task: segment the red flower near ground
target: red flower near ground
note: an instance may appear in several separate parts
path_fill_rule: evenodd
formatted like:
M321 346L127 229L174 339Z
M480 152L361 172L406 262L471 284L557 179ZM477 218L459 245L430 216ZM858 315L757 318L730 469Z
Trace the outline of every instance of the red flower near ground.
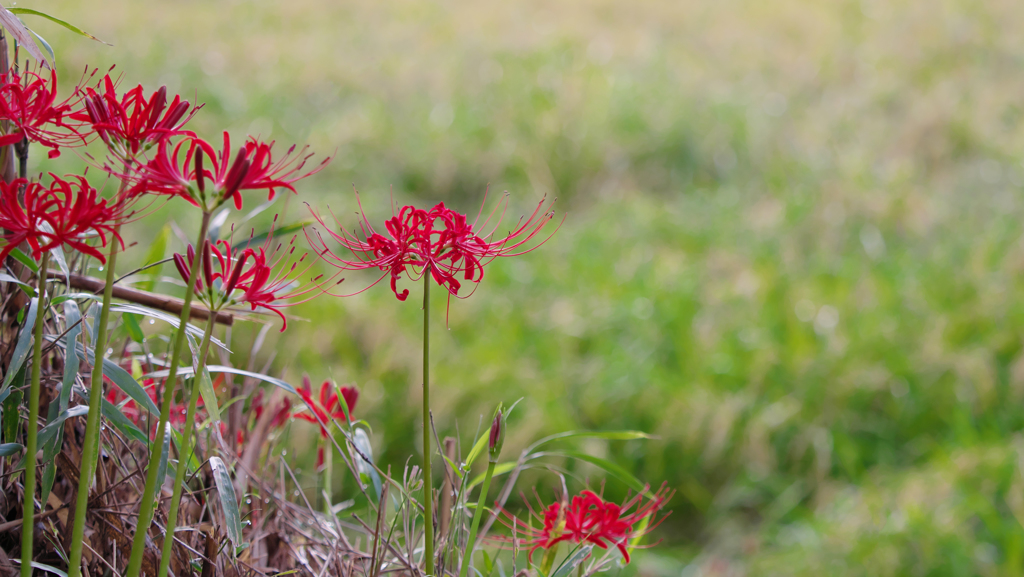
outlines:
M573 497L570 503L556 502L544 509L542 517L531 509L531 515L543 523L542 529L536 529L518 519L496 504L501 514L505 516L504 524L518 532L522 545L529 547L530 558L536 549L550 549L564 541L576 544L590 543L602 549L614 546L621 552L626 563L630 561L627 545L630 541L653 530L665 518L657 519L657 515L674 493L663 485L659 491L646 497L642 494L638 494L621 505L605 501L600 496L589 490ZM649 524L642 529L634 528L649 516Z
M134 179L136 184L132 189L132 195L148 193L182 197L210 211L231 199L239 210L242 205L241 190L267 190L269 200L274 197L277 189L282 188L295 192L293 183L319 172L330 161L329 157L311 170L303 170L312 154L306 154L306 148L297 151L294 145L283 156L274 161L272 150L273 143L264 143L251 137L233 155L229 133L223 132L223 147L219 153L205 140L190 136L177 143L172 149L166 141L161 141L156 156L140 167L137 175L124 175ZM210 164L209 168L203 167L206 162ZM184 159L179 161L184 150Z
M85 111L76 113L72 117L78 120L91 123L93 129L108 146L123 158L137 155L140 151L153 146L156 142L169 136L192 133L181 129L195 114L200 106L190 108L190 103L175 95L171 102L167 103L167 90L164 85L147 99L141 85L125 92L119 100L114 81L107 74L102 80L102 93L88 87L85 102Z
M77 87L72 97L57 103L57 74L52 70L48 79L34 72L28 71L0 74L0 119L10 122L14 129L0 138L0 146L18 143L24 138L50 149L49 158L60 156L59 147L79 146L85 144L85 135L79 134L80 123L73 118L72 110L81 100L84 94Z
M332 382L326 379L321 386L318 401L313 398L310 378L304 375L302 386L298 389L298 393L312 413L300 412L292 414L297 418L320 425L321 436L326 438L328 434L327 428L334 419L345 421L346 417L345 411L340 404L343 400L350 416L354 410L358 399L358 389L354 386L341 386L341 398L340 400Z
M282 427L288 420L291 416L291 403L288 398L284 398L281 404L275 407L270 407L274 414L270 424L270 429L276 429ZM254 396L251 406L257 420L260 419L266 409L264 406L264 393L263 389L259 389Z
M293 236L287 245L277 242L271 230L262 246L254 248L233 248L228 241L207 242L201 255L203 270L196 283L195 294L212 310L220 310L228 306L247 304L252 310L265 309L279 316L283 323L281 332L287 328L287 320L281 309L308 301L324 291L323 285L334 281L335 276L327 277L320 273L302 285L299 279L311 269L312 261L299 270L308 255L304 253L295 258L297 234ZM190 245L185 255L175 254L173 258L180 275L187 282L196 256L194 248Z
M7 243L0 251L0 262L20 243L27 242L32 249L33 257L38 260L44 251L65 245L105 262L104 256L94 247L88 244L88 240L95 235L99 238L101 245L105 246L110 234L120 243L122 241L115 227L121 216L119 207L108 205L105 199L99 198L97 192L84 177L76 176L69 180L64 180L51 173L52 182L48 188L37 182L29 182L24 179L17 179L9 184L0 181L0 228ZM23 199L19 199L19 192L24 188Z
M418 280L428 265L433 280L448 291L449 295L462 298L460 280L478 283L482 280L484 266L499 256L516 256L532 251L548 240L555 231L537 242L531 243L554 216L550 210L542 212L543 199L529 217L521 220L516 228L500 239L494 239L507 205L507 199L500 206L503 214L495 219L496 208L479 227L488 231L478 233L476 229L479 219L470 224L466 216L448 208L442 203L429 210L406 206L384 224L389 236L378 233L364 216L361 225L361 237L342 228L339 233L332 232L320 215L312 212L318 223L326 229L329 236L353 254L354 258L341 257L331 252L319 230L315 229L313 235L307 234L310 243L321 257L341 270L378 269L385 272L371 287L390 274L392 290L400 301L407 298L408 290L398 291L397 282L407 271L414 280Z
M332 381L326 380L321 385L318 402L313 398L310 378L304 374L302 386L297 392L312 413L300 412L292 413L295 417L319 425L321 437L325 439L329 436L328 429L333 419L346 421L346 414L340 403L344 402L350 419L358 398L358 389L354 386L341 386L341 398L340 400ZM324 449L322 445L318 450L317 469L324 465Z

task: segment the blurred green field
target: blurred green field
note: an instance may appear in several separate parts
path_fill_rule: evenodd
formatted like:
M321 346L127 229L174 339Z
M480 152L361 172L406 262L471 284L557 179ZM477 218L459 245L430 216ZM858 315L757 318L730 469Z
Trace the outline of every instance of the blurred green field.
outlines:
M469 438L497 402L526 397L512 420L507 456L544 434L572 428L643 429L660 437L650 442L587 443L583 449L614 460L655 485L665 479L678 490L660 547L640 554L632 568L648 575L1015 575L1024 570L1024 368L1022 320L1024 141L1022 7L1014 2L840 0L833 2L722 0L609 2L328 1L24 2L23 6L57 14L116 45L107 47L72 36L51 24L34 22L56 51L66 80L85 67L117 64L127 83L169 87L207 103L191 127L209 138L225 128L313 146L336 160L280 207L291 221L307 218L301 199L355 223L354 182L372 215L389 216L389 186L399 201L446 202L473 213L486 189L509 192L517 215L548 193L569 216L555 239L531 255L494 263L474 297L451 305L449 331L436 324L434 414L440 432ZM372 423L379 460L400 468L418 444L420 312L416 297L400 304L383 285L356 298L318 300L292 312L307 319L270 341L275 372L355 382L363 389L358 413ZM168 213L193 235L187 212L177 205L134 227L141 247ZM599 470L565 462L571 472L597 481ZM554 475L538 472L523 482L554 486ZM622 496L625 488L610 479L607 492ZM127 260L141 261L146 250L134 247Z

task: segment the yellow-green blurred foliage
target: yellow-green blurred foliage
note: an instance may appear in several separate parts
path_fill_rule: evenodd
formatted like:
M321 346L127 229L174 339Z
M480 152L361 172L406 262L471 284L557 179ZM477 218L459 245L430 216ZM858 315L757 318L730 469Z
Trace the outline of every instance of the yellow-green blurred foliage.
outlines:
M637 556L642 573L701 575L1012 575L1024 566L1024 444L1021 271L1024 267L1022 129L1024 10L1018 2L669 0L505 2L368 0L24 2L18 4L57 14L116 45L104 47L41 21L27 20L53 44L66 82L84 67L117 65L126 85L161 85L207 103L190 127L212 139L223 129L311 145L336 160L278 209L291 221L305 219L304 200L355 225L353 182L364 194L368 215L381 221L390 214L389 188L399 202L446 202L475 213L486 186L511 193L510 222L548 193L569 216L554 240L530 255L493 263L474 297L451 303L448 328L436 323L434 413L440 433L470 438L497 402L526 397L511 419L506 457L544 433L574 428L647 430L661 438L648 443L593 442L582 449L614 460L653 484L666 480L678 490L660 547ZM260 354L275 373L356 382L363 392L357 414L372 423L379 460L400 468L419 441L419 288L402 304L382 285L355 298L318 300L293 311L310 322L295 321ZM168 214L191 236L196 218L176 204L137 224L131 232L142 247ZM522 480L546 491L557 483L552 473L538 472ZM242 356L255 332L239 326L231 342ZM599 470L567 461L569 471L598 483ZM290 438L312 440L316 432L293 423ZM347 288L362 288L371 277L351 274ZM621 497L625 488L609 479L607 494ZM446 304L437 298L435 318L444 319Z

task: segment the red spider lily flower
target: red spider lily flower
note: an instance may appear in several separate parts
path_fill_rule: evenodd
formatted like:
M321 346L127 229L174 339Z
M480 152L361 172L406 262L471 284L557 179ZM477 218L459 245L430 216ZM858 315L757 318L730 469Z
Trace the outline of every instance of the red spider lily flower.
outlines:
M108 205L106 200L98 197L97 191L82 176L75 176L66 181L51 173L51 183L48 188L37 182L29 182L24 179L17 179L8 184L0 181L0 228L7 243L0 251L0 262L20 243L27 242L32 249L33 257L38 260L43 252L64 245L96 258L101 262L105 262L105 257L95 248L88 244L88 240L95 235L104 247L110 234L124 245L115 227L121 216L121 207ZM23 188L23 198L18 197Z
M424 264L420 229L425 226L426 212L411 206L404 206L398 214L385 222L386 236L378 233L364 216L360 226L363 240L342 228L340 233L332 232L319 215L311 210L318 223L325 228L331 237L354 255L354 261L343 258L331 253L317 229L314 236L306 235L309 242L323 258L341 270L357 270L375 268L384 271L383 275L362 291L374 286L387 276L391 275L391 288L400 301L407 300L409 290L397 291L397 281L413 266L419 267Z
M57 74L52 69L48 79L32 71L19 72L12 70L0 76L0 120L10 121L13 131L0 136L0 146L19 143L24 137L49 149L48 157L53 158L60 156L60 146L68 147L84 145L87 137L77 132L82 125L73 118L72 110L82 100L84 93L77 87L72 96L61 102L57 101Z
M318 402L313 398L310 378L304 374L302 386L297 391L306 405L313 414L302 412L297 412L292 415L298 418L319 425L321 437L326 439L329 435L328 429L333 419L346 420L346 413L341 405L343 401L347 409L348 416L350 419L358 398L358 389L354 386L341 386L341 398L340 400L332 382L325 380L321 385ZM324 465L324 450L322 446L318 450L317 469Z
M282 332L287 328L287 320L281 309L306 302L324 291L324 285L333 282L337 275L329 277L319 273L303 285L299 280L311 270L314 261L306 263L307 252L295 258L297 234L286 244L276 241L272 229L261 247L233 248L228 241L207 242L201 255L203 270L196 283L196 295L212 310L220 310L225 307L246 304L253 310L265 309L282 318ZM186 282L197 254L190 244L186 255L175 254L173 258L180 275Z
M594 492L587 490L572 498L571 502L557 501L543 510L543 516L539 515L531 508L531 515L544 523L542 529L536 529L516 518L496 503L499 513L504 516L503 523L519 533L522 544L529 547L529 557L538 549L551 549L564 541L576 544L590 543L602 549L614 546L620 551L626 563L631 562L627 546L630 541L648 533L660 524L667 514L658 519L657 515L674 493L663 484L659 491L646 497L647 490L630 498L621 505L606 501ZM642 528L633 528L649 517L651 521Z
M318 401L313 398L311 382L308 376L304 374L302 386L298 390L299 395L312 413L302 412L293 413L294 417L320 425L321 435L326 438L328 434L327 428L331 423L333 419L346 420L346 413L339 403L343 400L348 410L349 418L355 409L359 394L356 386L341 386L341 398L340 400L332 382L326 379L321 386Z
M392 290L399 300L406 300L409 290L398 291L396 283L407 271L413 280L418 280L427 264L434 282L446 289L450 296L465 298L460 292L463 280L478 284L483 278L485 266L497 257L521 255L536 249L550 238L557 229L541 239L536 238L555 215L550 209L542 212L544 199L528 218L521 219L517 227L501 238L495 238L507 205L507 197L500 205L503 213L495 219L496 208L480 226L483 232L477 232L478 217L471 225L466 216L450 209L441 203L429 210L406 206L384 224L389 236L378 233L364 216L360 225L361 237L342 228L340 233L333 232L316 211L311 211L317 222L327 230L328 235L354 255L353 259L338 256L331 252L318 229L306 236L321 258L342 270L378 269L385 272L371 287L390 274Z
M277 406L270 409L274 414L270 424L270 429L275 429L283 427L291 416L291 402L288 398L284 398L282 402ZM251 407L255 415L256 420L259 420L266 409L264 406L264 393L263 389L259 389L254 396Z
M168 104L166 86L161 87L147 99L141 85L126 92L119 99L114 82L107 73L102 80L102 93L90 88L86 88L85 109L72 115L74 119L90 123L93 129L107 145L120 157L135 156L141 151L154 145L157 141L173 135L185 134L195 136L190 132L181 129L194 116L201 106L190 107L190 103L175 95L172 101Z
M136 180L132 195L147 193L180 196L205 209L212 210L231 199L239 210L242 206L241 190L268 190L268 199L273 199L277 189L282 188L295 192L294 183L322 170L331 159L326 159L310 170L303 170L312 154L306 154L306 148L297 151L294 145L281 157L275 161L272 152L273 143L263 143L251 137L233 154L229 134L225 131L223 135L223 147L219 153L206 141L196 137L187 137L174 146L173 153L166 141L161 141L156 156L138 169L138 175L124 175ZM186 152L183 161L178 162L182 149ZM203 168L208 159L211 167Z

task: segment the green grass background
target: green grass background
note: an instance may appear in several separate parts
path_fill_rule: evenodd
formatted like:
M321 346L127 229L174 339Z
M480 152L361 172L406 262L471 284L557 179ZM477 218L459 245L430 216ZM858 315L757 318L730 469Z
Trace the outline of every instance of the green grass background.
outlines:
M399 202L445 203L475 213L486 188L509 192L515 216L548 194L568 216L558 235L534 254L493 263L472 299L451 303L449 325L434 327L434 412L440 432L469 438L497 402L525 398L510 423L507 457L543 434L574 428L646 430L659 438L648 442L585 442L578 448L615 461L654 485L664 480L677 490L662 546L639 554L631 570L654 575L1015 575L1024 570L1024 357L1022 347L1024 241L1022 187L1024 52L1020 4L1010 1L803 1L701 0L468 2L352 1L24 2L18 4L59 15L115 45L104 47L41 21L28 20L55 48L65 81L85 67L117 65L126 85L160 86L207 103L191 127L211 139L223 129L301 143L336 157L328 169L303 184L300 196L277 205L289 221L305 219L303 200L355 224L352 182L362 191L370 217L389 217L389 189ZM419 289L403 304L383 285L354 298L318 300L290 312L315 322L294 321L282 336L272 331L273 371L356 382L363 390L357 413L373 425L379 460L400 468L419 443ZM147 241L168 216L192 236L197 219L181 206L170 206L134 228L129 260L141 261ZM596 484L601 471L569 461L561 465ZM558 482L552 473L535 473L522 481L547 490ZM69 166L71 159L32 162L38 170ZM625 487L609 479L607 493L621 497ZM369 278L352 274L345 284L356 289ZM437 298L433 317L443 320L446 305Z

